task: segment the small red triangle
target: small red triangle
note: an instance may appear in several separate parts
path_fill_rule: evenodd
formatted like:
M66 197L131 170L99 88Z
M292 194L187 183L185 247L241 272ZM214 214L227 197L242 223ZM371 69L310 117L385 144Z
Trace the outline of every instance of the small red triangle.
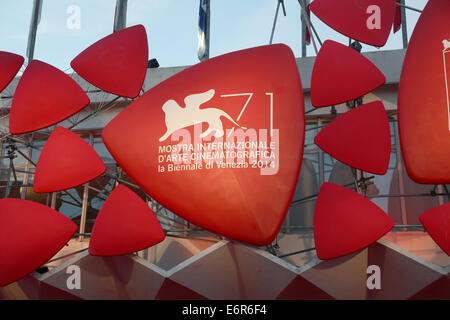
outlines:
M426 230L432 238L445 253L450 256L450 203L442 205L427 211L421 215L419 219Z
M113 191L105 202L98 215L92 231L89 248L89 254L97 256L108 256L121 255L139 251L157 244L165 239L165 234L157 218L148 206L142 199L129 189L122 185L118 185Z
M53 192L76 187L96 178L104 173L106 169L102 161L95 151L89 144L76 134L62 127L56 127L44 146L37 164L35 173L33 190L40 193L47 192Z
M147 37L145 29L142 25L137 25L116 32L96 42L82 52L72 60L71 66L79 75L92 84L103 90L123 97L134 98L139 94L146 75L148 59L148 48Z
M7 52L0 51L0 92L2 92L13 79L20 69L23 64L24 60L22 56Z
M396 6L395 4L396 0L342 0L338 1L334 0L314 0L310 6L310 10L322 21L330 27L348 37L373 46L380 47L384 46L388 39L394 19Z
M335 258L349 254L364 248L376 241L394 227L394 221L376 205L368 199L357 193L344 187L330 183L324 183L321 188L316 204L314 215L314 240L318 257L323 260Z
M38 203L26 200L6 198L0 200L0 286L5 286L27 275L43 265L52 257L67 243L77 230L77 225L67 218L58 212L48 207Z
M11 134L20 134L42 129L60 122L78 112L89 104L89 98L79 85L70 77L66 74L58 69L46 63L34 59L27 67L20 80L13 99L10 113L9 128Z
M358 107L343 114L331 122L317 134L314 140L316 145L336 159L354 168L375 174L382 175L387 172L390 157L391 141L389 122L386 112L381 101L376 101Z
M326 40L321 48L315 62L311 79L311 102L314 107L323 107L335 105L358 98L374 90L384 84L386 79L382 72L368 59L353 49L331 40Z

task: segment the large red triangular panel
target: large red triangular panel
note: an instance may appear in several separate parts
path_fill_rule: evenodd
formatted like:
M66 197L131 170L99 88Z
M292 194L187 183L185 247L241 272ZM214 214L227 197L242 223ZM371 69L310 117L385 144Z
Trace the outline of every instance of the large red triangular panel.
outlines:
M320 191L316 204L314 215L314 239L318 257L323 260L335 258L346 255L364 248L376 241L388 232L394 225L394 221L376 205L368 199L357 193L344 187L330 183L324 183Z
M314 107L323 107L335 105L358 98L374 90L384 84L386 79L382 72L369 60L357 51L332 40L326 40L321 48L315 62L311 79L311 102Z
M427 211L421 215L419 219L429 234L432 238L446 254L450 256L450 203L442 205Z
M9 129L12 134L21 134L41 129L55 124L69 117L78 112L89 104L89 98L79 85L70 77L66 74L58 69L46 63L34 59L27 67L20 80L13 99L10 114Z
M140 197L123 185L119 185L112 192L104 204L99 213L93 228L89 248L89 254L99 256L110 256L121 255L139 251L154 245L164 240L165 234L158 220L149 207Z
M303 152L304 136L304 103L300 78L293 53L287 46L278 44L237 51L213 58L186 69L148 91L124 110L105 127L102 135L104 143L116 161L138 185L166 208L194 224L215 233L237 240L260 246L270 244L277 235L290 205L297 181ZM174 145L180 147L181 162L176 158ZM270 69L266 65L270 59L273 63Z
M310 6L311 11L321 20L330 27L348 37L373 46L380 47L385 45L389 36L394 19L396 6L396 0L314 0Z
M148 60L148 48L147 37L145 29L142 25L137 25L116 32L96 42L82 52L72 60L71 66L79 75L92 84L108 92L121 96L131 98L135 98L139 93L145 78Z
M415 182L422 184L446 184L450 183L450 66L450 21L449 17L450 7L450 0L434 0L428 1L416 24L407 49L402 69L398 91L398 126L402 155L408 176Z
M102 161L95 151L89 144L76 134L62 127L57 127L47 141L40 155L36 168L33 188L35 192L53 192L72 188L83 184L103 174L106 170Z
M22 56L8 52L0 51L0 91L1 93L14 78L17 73L20 69L24 61L24 59Z
M25 276L40 267L52 257L67 243L77 230L77 225L61 214L54 210L41 204L25 200L5 198L0 200L0 286L5 286Z
M381 101L375 101L358 107L343 114L331 122L317 134L314 140L316 145L336 159L354 168L376 174L382 175L386 173L388 168L390 155L391 141L389 121L383 105Z

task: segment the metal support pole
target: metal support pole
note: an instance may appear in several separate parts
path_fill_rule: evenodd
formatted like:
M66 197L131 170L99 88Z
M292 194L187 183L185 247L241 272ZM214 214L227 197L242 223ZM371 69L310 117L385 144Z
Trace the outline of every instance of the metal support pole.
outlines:
M290 256L299 254L312 251L315 250L315 246L314 248L309 248L294 252L281 255L277 256L280 258L282 258Z
M281 3L281 2L282 1L278 0L276 11L274 19L273 25L269 42L269 44L272 44L273 40L274 33L277 21L278 14Z
M438 196L438 201L439 205L443 205L445 203L444 198L444 196L442 194L444 194L444 190L443 185L438 185L437 188L437 194L441 194Z
M323 150L319 148L318 157L319 157L318 161L319 161L318 165L319 175L319 187L321 187L324 182L325 179L324 174L324 154ZM318 124L318 126L321 127L322 125L322 121L319 117Z
M31 168L31 162L27 160L25 167L24 177L23 182L24 185L28 185L29 181L29 177L30 173L29 172ZM30 141L30 145L28 149L28 158L32 159L32 151L33 149L31 145L32 143L33 137L31 137ZM26 195L27 187L22 187L21 198L22 199L26 199Z
M89 187L89 183L84 184L83 196L82 209L81 213L80 226L80 232L78 233L84 234L85 232L86 217L87 215L88 201ZM93 136L92 132L89 136L89 143L92 147L93 143ZM79 236L79 241L82 241L84 238L83 234Z
M205 36L206 40L206 59L209 59L210 55L210 1L208 1L207 4L206 9L208 10L206 11L207 17L207 27Z
M397 1L396 5L401 7L404 8L420 13L422 13L422 10L412 7L405 5L405 0L401 0L401 3L398 3Z
M402 34L403 44L403 48L407 48L408 44L407 24L406 11L405 4L405 0L401 0L400 4L402 5L401 7L401 11L402 29ZM397 4L399 4L398 2Z
M117 97L113 99L104 105L100 107L96 110L84 117L78 121L67 128L67 129L71 130L78 125L88 119L95 115L99 112L110 106L116 101L122 97L118 96Z
M126 28L126 24L127 6L127 1L129 0L117 0L116 3L116 8L114 22L114 32L121 30L125 28Z
M306 20L306 24L311 36L311 40L313 44L313 45L316 55L318 54L318 51L313 34L313 30L314 32L314 34L317 38L321 46L322 44L322 43L316 31L312 25L309 19L306 11L301 0L298 0L299 3L301 7L301 13L304 20L305 22Z
M18 150L14 150L16 151L23 157L33 165L36 167L36 163L32 161L29 157L19 150L17 149Z
M401 194L405 194L405 191L403 175L403 166L402 161L401 148L399 143L399 139L398 126L394 125L395 136L396 144L397 167L398 174L399 190L400 195ZM402 220L402 224L407 224L406 202L404 197L400 197L401 211Z
M56 199L57 193L55 192L52 193L51 202L51 208L55 210L56 206Z
M31 18L29 31L27 49L26 54L27 52L28 64L32 59L33 61L35 45L36 40L37 28L40 21L42 6L42 0L34 0L33 4L33 8Z
M8 176L7 186L6 187L5 194L5 198L8 198L10 193L11 187L11 177L12 167L13 163L11 162L14 160L10 159L9 167L7 176Z

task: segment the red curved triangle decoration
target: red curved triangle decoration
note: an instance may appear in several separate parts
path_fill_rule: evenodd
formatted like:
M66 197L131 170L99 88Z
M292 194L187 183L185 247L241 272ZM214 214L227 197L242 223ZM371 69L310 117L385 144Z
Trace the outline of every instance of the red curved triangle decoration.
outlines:
M122 185L118 185L113 191L103 205L96 219L92 232L89 247L89 254L99 256L108 256L121 255L139 251L157 244L165 239L165 234L158 220L147 204L137 195L129 189Z
M314 65L311 80L311 102L314 107L323 107L335 105L358 98L374 90L384 84L386 79L382 72L369 60L357 51L332 40L325 41L318 54Z
M0 94L14 78L20 69L23 64L24 60L22 56L8 52L0 51Z
M394 222L387 214L376 205L368 199L353 191L344 187L330 183L324 183L321 188L316 204L314 215L314 239L318 258L324 260L340 257L357 251L366 247L380 238L393 228Z
M389 121L383 103L379 101L375 101L355 108L341 115L330 123L315 136L314 141L320 148L336 159L354 168L379 175L384 175L387 171L389 163L391 147L391 138Z
M56 127L46 143L41 153L35 170L33 190L38 193L47 192L53 192L72 188L83 184L103 174L106 170L105 166L100 158L95 151L89 144L76 134L62 127Z
M70 77L66 74L58 69L48 64L38 60L34 60L29 63L18 84L12 103L9 120L9 131L13 134L20 134L35 131L55 124L73 115L81 110L89 104L89 98L79 85Z
M450 21L449 17L450 7L450 0L435 0L428 2L416 25L407 50L400 80L398 95L398 121L401 146L406 170L410 178L416 182L424 184L445 184L450 183L450 75Z
M146 32L144 26L140 25L136 25L116 32L96 42L82 52L72 60L71 66L79 75L92 84L103 90L123 97L134 98L138 95L144 82L147 69L148 59L148 45Z
M60 213L48 207L38 203L26 200L5 198L0 200L0 286L5 286L27 275L43 265L51 258L67 243L77 230L77 225Z
M348 37L376 47L381 47L385 45L388 39L394 20L396 7L395 0L314 0L310 5L310 10L322 21L330 27Z
M450 256L450 203L442 205L427 211L421 215L419 219L426 230L432 238L445 253Z
M157 201L173 212L201 227L233 239L257 245L266 245L272 242L279 230L289 207L296 186L303 153L304 135L304 105L301 82L295 59L291 50L286 45L271 45L242 50L213 58L184 70L151 89L131 104L103 129L103 140L111 154L132 179ZM272 67L267 69L267 61L272 61Z

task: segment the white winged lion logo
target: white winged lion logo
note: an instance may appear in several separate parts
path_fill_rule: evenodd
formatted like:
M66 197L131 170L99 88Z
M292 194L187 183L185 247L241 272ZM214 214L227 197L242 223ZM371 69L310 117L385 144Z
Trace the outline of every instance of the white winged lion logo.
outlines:
M237 126L243 129L247 129L239 125L232 117L222 110L217 108L210 108L200 109L200 105L212 99L215 93L215 89L211 89L202 93L187 95L184 100L185 108L181 107L176 101L171 99L165 102L162 108L165 114L165 122L167 129L166 133L162 137L158 138L160 142L164 141L174 132L182 128L188 127L197 123L205 122L208 123L208 129L199 136L203 138L214 132L214 137L219 138L223 136L224 132L221 117L225 117Z

